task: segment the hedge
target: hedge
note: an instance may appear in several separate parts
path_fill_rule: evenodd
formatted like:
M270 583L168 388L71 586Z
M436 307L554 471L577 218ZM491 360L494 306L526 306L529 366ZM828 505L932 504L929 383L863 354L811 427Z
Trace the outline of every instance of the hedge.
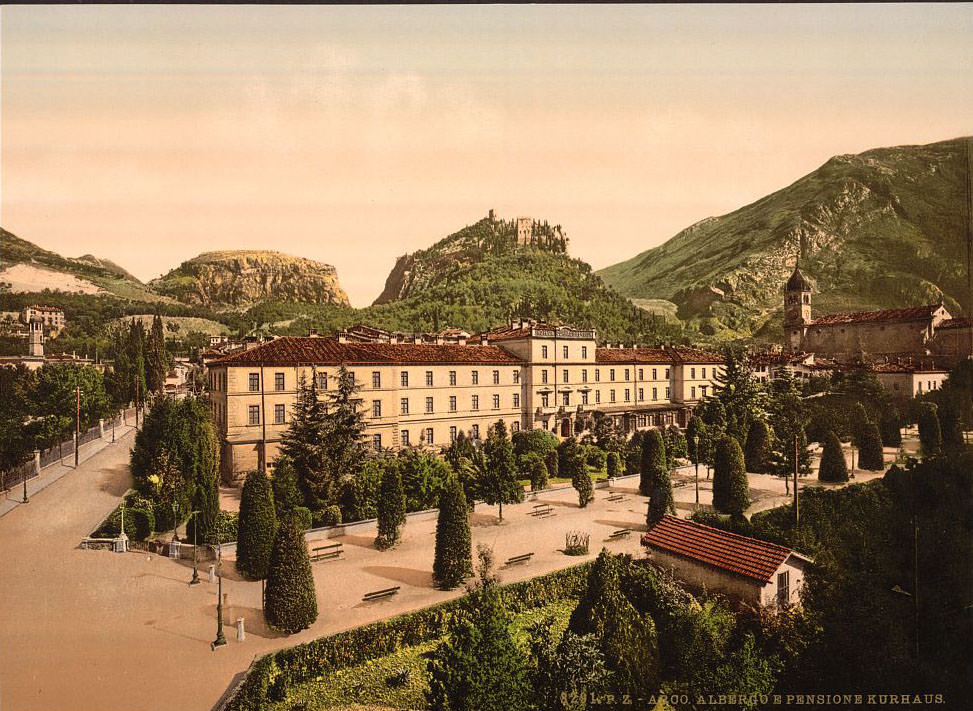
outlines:
M289 687L319 676L387 655L407 646L412 646L440 637L452 615L463 608L467 600L464 596L439 604L318 639L314 641L268 654L254 661L244 681L225 707L223 711L258 711L264 707L268 698L283 700ZM579 597L586 588L591 562L502 586L506 607L513 614L546 605L561 599Z

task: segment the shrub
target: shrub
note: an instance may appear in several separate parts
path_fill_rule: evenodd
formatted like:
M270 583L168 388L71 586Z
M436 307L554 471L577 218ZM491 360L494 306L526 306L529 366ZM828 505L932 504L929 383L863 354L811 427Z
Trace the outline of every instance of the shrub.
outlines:
M590 536L587 532L575 531L571 531L565 534L565 544L564 553L571 556L586 555L589 551Z
M463 490L456 478L450 477L440 497L435 539L435 555L433 567L433 578L442 589L451 589L456 587L472 574L472 549L469 513Z
M305 531L309 529L313 526L313 519L312 512L307 507L301 506L296 506L283 514L277 523L281 523L286 519L291 519L300 530Z
M401 477L397 467L389 466L382 475L382 479L378 509L378 513L376 546L381 550L393 547L399 540L401 527L405 522L406 502Z
M265 618L270 626L283 632L294 633L307 628L317 619L318 613L315 587L304 534L295 524L294 519L284 521L277 531L268 569L265 597Z
M838 483L848 481L848 473L847 466L838 436L833 432L829 432L824 438L822 455L818 475L819 481L826 482Z
M587 465L601 471L606 466L606 456L603 450L595 446L588 446L586 450L586 461Z
M722 513L741 514L750 504L749 488L745 468L743 452L735 438L724 435L717 443L714 466L713 483L713 506Z
M937 406L933 403L924 402L919 405L918 420L919 438L923 456L932 456L940 452L942 444L942 435Z
M548 475L547 467L541 455L534 452L528 452L519 460L519 467L521 474L530 480L531 484L531 490L536 491L547 487Z
M606 460L607 476L610 478L615 478L619 476L619 457L617 452L612 451L607 454Z
M549 478L557 478L559 475L559 456L557 450L551 450L545 457L545 462L548 472Z
M266 577L277 526L277 520L271 483L267 476L261 471L252 471L247 476L242 490L239 517L236 559L236 569L246 578L252 580L261 580Z
M337 505L328 505L321 511L319 516L320 526L325 527L336 526L342 524L342 513L340 507Z
M897 447L901 446L902 440L899 417L893 413L882 418L880 422L880 429L882 442L884 446L893 447Z
M862 429L861 435L858 466L862 469L874 471L879 471L884 469L884 459L881 439L878 427L875 423L867 423Z
M572 486L577 491L579 503L579 507L585 508L594 497L592 480L586 466L579 466L575 465L572 474Z
M661 470L656 476L652 484L647 516L647 525L650 529L667 514L675 514L675 507L670 474L667 470Z
M639 494L646 496L650 495L654 482L666 469L666 453L662 437L658 430L652 429L643 434L640 464L640 471Z
M763 420L754 419L751 424L746 441L745 462L747 471L761 473L766 471L771 452L769 428Z

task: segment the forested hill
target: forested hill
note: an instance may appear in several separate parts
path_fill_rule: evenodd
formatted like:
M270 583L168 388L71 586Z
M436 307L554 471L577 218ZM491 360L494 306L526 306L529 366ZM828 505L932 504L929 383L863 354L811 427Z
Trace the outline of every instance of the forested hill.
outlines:
M801 270L815 281L814 312L897 307L934 302L942 298L950 312L970 312L971 297L966 286L966 226L969 216L966 194L969 138L924 145L874 149L860 154L837 156L790 186L729 214L704 220L686 229L662 245L598 272L605 281L627 297L670 300L677 306L679 316L711 333L729 329L744 336L762 331L777 337L782 313L782 286L800 255Z
M517 245L515 222L485 218L451 235L427 249L400 258L388 278L383 293L372 307L361 311L367 322L392 328L406 326L410 331L455 326L478 331L506 322L514 315L597 328L601 338L648 342L679 341L682 337L681 327L640 309L605 285L587 263L567 256L567 241L560 227L534 220L532 245Z

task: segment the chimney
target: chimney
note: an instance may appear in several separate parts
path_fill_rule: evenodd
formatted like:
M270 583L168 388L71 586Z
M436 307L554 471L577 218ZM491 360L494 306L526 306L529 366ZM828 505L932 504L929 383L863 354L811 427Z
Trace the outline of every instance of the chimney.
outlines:
M308 337L318 337L318 333L316 328L310 328L308 332Z

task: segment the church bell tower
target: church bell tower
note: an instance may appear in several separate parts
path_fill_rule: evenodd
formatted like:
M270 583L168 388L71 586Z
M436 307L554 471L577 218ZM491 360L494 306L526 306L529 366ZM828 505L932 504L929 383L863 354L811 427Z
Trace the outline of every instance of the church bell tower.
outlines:
M783 324L785 349L793 353L801 352L807 329L811 322L811 283L801 272L797 264L794 271L786 283L784 301L784 317Z

